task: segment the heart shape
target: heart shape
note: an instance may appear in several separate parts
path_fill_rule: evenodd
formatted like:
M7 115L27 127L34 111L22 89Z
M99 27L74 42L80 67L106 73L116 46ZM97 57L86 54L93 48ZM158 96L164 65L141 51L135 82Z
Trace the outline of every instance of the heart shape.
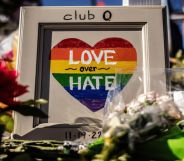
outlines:
M81 40L76 38L72 38L64 39L51 49L51 71L53 76L64 88L70 94L81 103L94 112L104 107L108 91L111 87L113 81L115 77L116 68L122 68L126 69L121 74L123 79L122 82L122 88L126 85L132 76L136 68L137 62L137 54L135 49L131 43L124 39L115 37L107 38L102 40L97 43L92 47L88 44Z

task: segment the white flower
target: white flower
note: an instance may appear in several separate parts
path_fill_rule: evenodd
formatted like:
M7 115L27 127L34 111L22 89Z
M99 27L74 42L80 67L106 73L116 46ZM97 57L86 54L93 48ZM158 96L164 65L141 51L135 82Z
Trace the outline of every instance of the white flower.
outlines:
M138 96L137 100L141 103L145 103L146 99L146 95L144 94L142 94Z
M158 98L157 99L157 103L160 104L164 103L165 102L172 101L172 98L168 95L163 95Z
M150 93L149 91L146 95L146 101L151 104L152 104L157 101L156 100L157 95L156 92L152 91Z
M136 100L131 101L133 102L129 102L131 103L127 105L127 113L130 115L134 115L136 113L141 111L144 107L144 105Z

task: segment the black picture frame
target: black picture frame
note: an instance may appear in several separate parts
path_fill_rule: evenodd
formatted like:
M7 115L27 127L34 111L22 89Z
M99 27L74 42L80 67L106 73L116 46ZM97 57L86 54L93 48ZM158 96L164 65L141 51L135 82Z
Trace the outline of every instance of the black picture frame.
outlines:
M115 23L108 23L108 25L105 23L84 23L86 24L80 23L39 23L38 28L38 40L37 45L38 43L37 50L37 62L39 62L36 67L35 88L35 99L42 98L43 98L49 101L49 85L50 77L49 79L50 73L50 63L49 59L50 59L51 46L52 32L55 31L107 31L137 31L142 30L142 29L145 24L145 22L133 23L125 23L117 22ZM35 127L42 123L48 123L48 119L46 117L46 119L34 117L33 122L33 127ZM44 112L49 115L49 108L48 104L40 106L42 107L39 108Z

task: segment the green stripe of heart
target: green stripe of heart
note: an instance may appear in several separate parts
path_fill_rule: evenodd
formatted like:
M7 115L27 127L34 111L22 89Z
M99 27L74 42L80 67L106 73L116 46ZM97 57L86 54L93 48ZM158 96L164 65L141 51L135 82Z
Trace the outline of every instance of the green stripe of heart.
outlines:
M81 83L83 84L85 80L86 77L89 77L92 83L95 84L96 84L96 80L94 79L91 78L95 76L100 76L103 78L101 79L100 80L100 86L104 86L105 84L105 77L108 76L114 76L114 74L92 74L94 75L88 74L67 74L53 73L54 78L59 81L59 82L62 86L66 87L70 86L69 81L69 77L73 77L73 80L76 81L78 80L78 77L81 77L82 82ZM133 74L119 74L118 77L120 80L118 80L119 83L120 81L122 85L123 85L127 84L132 75ZM75 87L78 85L74 84Z

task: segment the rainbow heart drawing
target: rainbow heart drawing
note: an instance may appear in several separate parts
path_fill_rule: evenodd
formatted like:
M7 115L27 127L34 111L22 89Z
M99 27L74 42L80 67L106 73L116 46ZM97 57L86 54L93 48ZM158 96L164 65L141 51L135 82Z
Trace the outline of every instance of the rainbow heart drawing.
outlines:
M51 49L51 72L53 76L67 92L81 103L94 112L103 108L104 106L108 91L108 90L112 88L111 85L115 78L115 73L117 68L127 69L120 72L124 79L122 83L123 88L127 84L136 68L137 64L137 54L135 49L131 43L124 39L115 37L104 39L96 43L93 47L81 40L76 38L72 38L64 39Z

